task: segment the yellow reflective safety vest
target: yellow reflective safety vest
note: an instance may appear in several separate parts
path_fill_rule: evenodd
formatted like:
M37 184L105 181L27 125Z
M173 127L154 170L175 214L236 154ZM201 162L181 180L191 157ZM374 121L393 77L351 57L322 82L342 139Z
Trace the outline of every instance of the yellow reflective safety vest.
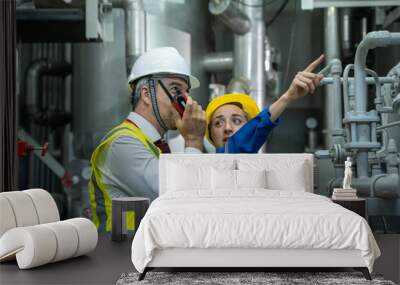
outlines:
M91 159L91 163L92 171L89 183L89 189L92 214L92 220L96 226L99 232L111 231L112 225L111 209L112 203L112 199L108 191L108 186L103 179L101 169L105 162L107 152L114 140L123 135L133 136L141 141L151 154L158 158L161 152L159 148L153 144L149 138L132 122L126 119L125 121L110 131L102 140L93 153ZM134 229L134 212L127 212L127 228L131 230Z

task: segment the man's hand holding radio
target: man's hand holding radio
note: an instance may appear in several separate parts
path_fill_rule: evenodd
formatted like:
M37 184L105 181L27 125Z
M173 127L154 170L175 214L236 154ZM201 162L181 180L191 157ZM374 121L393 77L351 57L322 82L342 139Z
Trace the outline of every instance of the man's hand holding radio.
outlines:
M177 128L183 137L185 141L185 147L193 147L202 150L203 148L203 140L205 133L206 123L206 119L205 112L200 105L189 96L187 96L187 100L185 110L181 119L179 116L175 116L176 124Z

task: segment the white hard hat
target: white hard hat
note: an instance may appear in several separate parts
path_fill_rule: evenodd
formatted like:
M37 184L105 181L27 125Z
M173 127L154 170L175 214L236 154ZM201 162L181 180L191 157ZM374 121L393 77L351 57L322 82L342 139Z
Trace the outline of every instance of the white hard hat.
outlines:
M191 88L196 88L200 86L200 83L198 79L190 74L190 71L186 62L182 56L178 52L175 48L171 47L160 47L148 51L143 54L137 59L132 68L128 80L128 84L140 78L148 75L165 73L170 74L183 75L189 77L190 81Z

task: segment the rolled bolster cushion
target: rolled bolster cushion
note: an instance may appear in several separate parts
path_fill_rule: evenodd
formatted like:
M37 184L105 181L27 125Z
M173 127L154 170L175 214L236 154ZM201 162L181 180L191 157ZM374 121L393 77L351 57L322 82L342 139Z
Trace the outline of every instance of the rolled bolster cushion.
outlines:
M42 189L28 189L30 190L5 192L0 193L0 237L7 231L12 228L17 227L31 226L46 223L55 222L60 220L58 209L56 204L50 193Z
M53 198L50 193L42 189L29 189L22 192L29 195L33 202L35 206L37 215L38 215L39 223L40 224L55 222L60 220L58 209L56 204Z
M57 247L56 248L56 252L51 262L55 262L73 257L78 249L78 234L76 230L70 224L65 221L61 222L58 222L43 224L43 226L49 228L54 234L56 238Z
M57 247L56 237L50 229L41 225L35 225L37 226L21 227L15 228L8 231L0 238L0 261L12 259L16 256L17 262L20 269L26 269L42 265L51 262L55 255Z
M82 255L87 253L95 249L97 245L98 239L98 232L96 226L89 220L85 218L75 218L64 221L74 226L78 234L78 247L75 253L74 257Z
M0 238L0 261L8 260L16 257L18 265L20 269L26 269L36 267L47 263L54 262L85 254L91 251L96 247L98 238L97 230L93 223L89 220L84 218L77 218L63 221L26 227L15 228L8 231Z
M39 223L37 214L35 206L30 196L22 191L12 191L10 192L4 192L0 193L2 197L6 198L10 204L14 214L17 227L23 227L36 225Z
M10 203L8 199L3 196L0 195L0 237L6 232L10 229L17 227L14 213Z

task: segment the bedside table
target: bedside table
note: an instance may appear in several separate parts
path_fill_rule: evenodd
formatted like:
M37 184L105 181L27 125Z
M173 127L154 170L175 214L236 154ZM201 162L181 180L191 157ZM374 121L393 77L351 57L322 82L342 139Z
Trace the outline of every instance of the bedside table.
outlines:
M126 221L126 211L135 211L135 228L134 233L135 233L150 204L150 199L143 197L121 197L117 198L112 198L112 241L121 241L125 240L127 236Z
M360 198L349 200L338 200L330 198L335 203L340 205L345 208L354 212L358 214L364 218L367 219L367 212L366 203L366 199L362 198Z

